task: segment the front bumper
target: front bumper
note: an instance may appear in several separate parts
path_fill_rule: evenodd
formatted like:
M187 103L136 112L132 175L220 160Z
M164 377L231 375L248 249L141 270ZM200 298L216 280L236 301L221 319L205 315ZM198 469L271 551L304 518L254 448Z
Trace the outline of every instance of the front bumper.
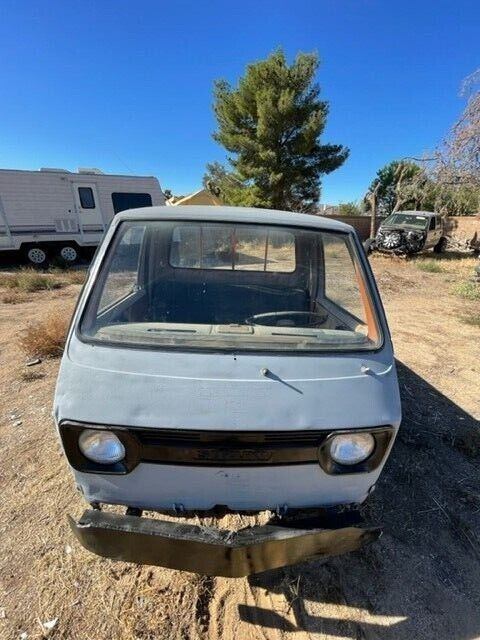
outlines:
M276 524L250 527L234 532L169 521L155 520L136 516L116 514L87 509L77 523L69 516L70 525L74 534L84 547L95 554L117 560L159 566L213 576L240 577L305 561L351 552L381 536L381 529L350 526L335 528L316 527L298 522L293 527Z

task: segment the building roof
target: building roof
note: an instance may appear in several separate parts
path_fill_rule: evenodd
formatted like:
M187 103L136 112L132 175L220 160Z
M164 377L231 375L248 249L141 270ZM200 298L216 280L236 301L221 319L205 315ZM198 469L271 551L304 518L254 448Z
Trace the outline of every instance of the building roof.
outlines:
M190 204L195 204L195 201L200 200L207 200L208 203L213 205L218 206L222 205L222 201L208 190L203 188L192 193L177 200L171 199L169 203L173 206L184 206Z
M353 231L353 227L342 222L325 217L284 211L254 208L222 206L218 207L204 206L187 206L177 207L159 206L128 210L118 214L114 220L116 221L136 219L155 220L169 219L178 220L200 220L222 222L230 222L257 223L277 225L307 227L335 231L349 232Z

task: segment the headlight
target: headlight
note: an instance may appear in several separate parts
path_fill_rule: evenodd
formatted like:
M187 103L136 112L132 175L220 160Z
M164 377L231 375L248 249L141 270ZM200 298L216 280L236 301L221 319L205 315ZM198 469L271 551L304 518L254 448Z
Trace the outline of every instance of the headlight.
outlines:
M101 464L114 464L124 459L125 455L125 449L123 444L115 434L106 430L99 430L85 429L81 434L78 441L79 447L83 455L91 461Z
M369 433L356 433L352 434L341 434L333 437L331 441L329 450L331 458L337 463L343 465L355 465L364 461L371 455L375 447L375 438Z

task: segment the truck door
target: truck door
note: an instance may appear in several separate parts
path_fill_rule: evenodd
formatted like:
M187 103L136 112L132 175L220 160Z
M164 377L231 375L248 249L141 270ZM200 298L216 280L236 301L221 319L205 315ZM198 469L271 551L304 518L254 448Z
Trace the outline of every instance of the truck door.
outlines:
M95 183L83 183L72 183L75 205L78 217L79 224L82 232L85 233L103 232L105 228Z

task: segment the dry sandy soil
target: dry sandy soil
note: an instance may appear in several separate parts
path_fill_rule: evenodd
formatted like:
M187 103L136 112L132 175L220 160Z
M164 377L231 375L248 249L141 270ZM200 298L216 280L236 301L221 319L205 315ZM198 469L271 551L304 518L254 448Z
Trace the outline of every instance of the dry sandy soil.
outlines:
M463 323L460 316L480 313L479 303L465 301L452 293L452 286L470 276L474 259L441 260L441 273L427 273L418 268L419 259L407 262L378 256L372 259L395 343L403 401L404 419L400 434L377 489L363 510L368 520L384 524L384 536L374 544L346 556L270 572L247 579L208 578L169 570L116 563L89 554L75 542L66 524L66 512L79 517L85 505L76 492L53 429L50 409L59 360L46 360L34 367L25 367L27 358L18 345L18 336L30 321L45 317L54 308L70 315L80 286L28 294L24 303L0 305L0 492L0 639L69 638L76 640L206 638L272 639L307 638L471 640L480 637L480 343L480 327ZM229 526L229 515L217 524Z

